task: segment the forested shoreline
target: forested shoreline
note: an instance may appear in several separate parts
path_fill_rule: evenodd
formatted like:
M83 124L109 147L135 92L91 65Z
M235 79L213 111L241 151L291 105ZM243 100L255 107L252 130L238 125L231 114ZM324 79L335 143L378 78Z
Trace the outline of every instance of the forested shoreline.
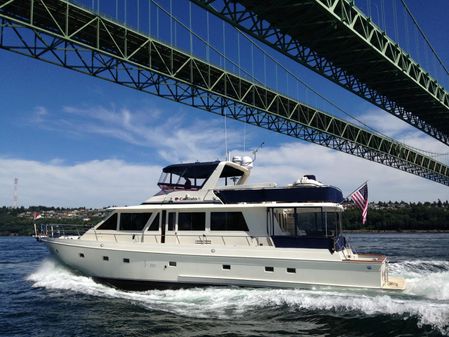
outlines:
M12 208L4 206L0 208L0 236L18 235L23 236L29 236L34 234L34 223L39 224L84 224L86 225L98 223L106 213L106 209L88 209L84 207L72 208L51 207L43 206L32 206L28 208L21 207L19 208ZM34 221L33 216L36 213L42 216L39 220Z
M444 202L439 201L435 202L414 203L396 202L386 202L370 203L368 210L367 221L363 226L361 223L361 211L352 204L345 205L346 209L343 219L344 228L348 230L385 231L449 231L449 201Z
M345 211L343 217L343 229L352 231L449 231L449 201L439 201L433 202L420 202L416 203L396 202L373 202L369 204L367 222L362 226L361 219L361 211L352 203L344 203ZM98 222L106 212L105 208L99 209L88 209L84 207L74 208L62 208L56 207L34 206L27 208L11 208L3 206L0 210L0 235L33 235L33 216L34 212L45 215L36 223L64 223L92 225Z

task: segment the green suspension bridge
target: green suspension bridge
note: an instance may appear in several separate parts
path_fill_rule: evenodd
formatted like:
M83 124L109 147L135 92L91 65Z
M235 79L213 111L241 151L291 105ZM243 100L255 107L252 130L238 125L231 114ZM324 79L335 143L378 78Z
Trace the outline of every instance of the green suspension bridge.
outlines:
M240 47L236 46L238 61L234 61L214 47L210 40L218 36L209 30L209 13L232 25L244 39L261 41L264 47L258 47L264 58L270 57L263 48L272 48L388 112L393 114L445 144L449 144L449 95L440 83L416 62L349 0L258 1L242 0L193 0L188 3L187 19L177 19L172 16L172 0L169 11L149 0L141 9L138 0L134 26L127 23L127 2L110 1L113 13L100 9L100 1L92 1L92 6L60 0L0 0L0 48L70 69L273 131L347 153L410 173L449 186L449 167L425 153L357 123L353 123L275 89L254 75L256 65L252 59L251 72L241 67ZM192 3L207 10L207 40L192 31ZM193 52L199 41L206 43L203 55ZM149 26L147 31L142 31L140 21L146 17ZM249 51L253 55L255 46L251 43ZM189 30L188 35L182 35L183 28ZM170 43L164 35L169 30ZM240 37L231 44L241 44ZM276 62L276 78L279 67L283 68ZM163 15L171 15L165 23ZM144 17L139 11L149 12ZM226 30L221 37L226 40ZM178 42L171 40L178 35ZM152 22L156 21L156 33Z

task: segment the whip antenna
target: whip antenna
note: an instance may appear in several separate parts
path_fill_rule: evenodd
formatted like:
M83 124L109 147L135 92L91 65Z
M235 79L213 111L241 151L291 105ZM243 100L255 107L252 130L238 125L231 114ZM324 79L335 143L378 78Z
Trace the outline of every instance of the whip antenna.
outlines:
M252 151L253 157L253 163L256 159L256 155L259 150L263 147L264 143L263 141L256 149Z

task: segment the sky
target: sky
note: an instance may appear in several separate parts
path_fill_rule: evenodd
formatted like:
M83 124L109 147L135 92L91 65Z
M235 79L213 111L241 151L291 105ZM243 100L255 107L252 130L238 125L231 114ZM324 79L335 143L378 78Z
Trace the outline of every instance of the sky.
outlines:
M280 184L292 183L305 174L315 174L320 181L340 187L345 197L363 182L368 180L370 201L432 201L449 199L449 187L407 173L317 145L230 120L157 97L9 52L0 49L0 205L11 206L13 202L14 178L18 178L18 203L23 206L38 205L72 207L97 207L138 204L158 191L157 183L162 167L178 162L224 160L226 146L232 155L249 154L263 142L263 147L259 150L250 182L276 182ZM449 152L447 147L385 112L348 93L300 66L279 56L280 62L335 102L373 128L413 146L435 152ZM442 25L449 3L435 0L435 6L422 6L416 1L408 2L443 60L449 60L449 52L446 39L449 28Z

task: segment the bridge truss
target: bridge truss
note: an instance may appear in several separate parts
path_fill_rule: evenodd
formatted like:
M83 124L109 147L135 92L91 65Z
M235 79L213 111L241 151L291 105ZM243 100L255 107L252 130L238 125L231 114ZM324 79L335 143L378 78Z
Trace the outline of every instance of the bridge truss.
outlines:
M190 0L267 45L373 104L403 120L449 146L449 94L439 83L393 40L354 5L354 1L344 0L306 0L302 1L280 0Z
M408 147L389 138L378 135L242 78L128 28L120 24L65 1L59 0L0 0L0 48L24 55L129 87L273 131L324 146L405 171L449 186L449 167Z

